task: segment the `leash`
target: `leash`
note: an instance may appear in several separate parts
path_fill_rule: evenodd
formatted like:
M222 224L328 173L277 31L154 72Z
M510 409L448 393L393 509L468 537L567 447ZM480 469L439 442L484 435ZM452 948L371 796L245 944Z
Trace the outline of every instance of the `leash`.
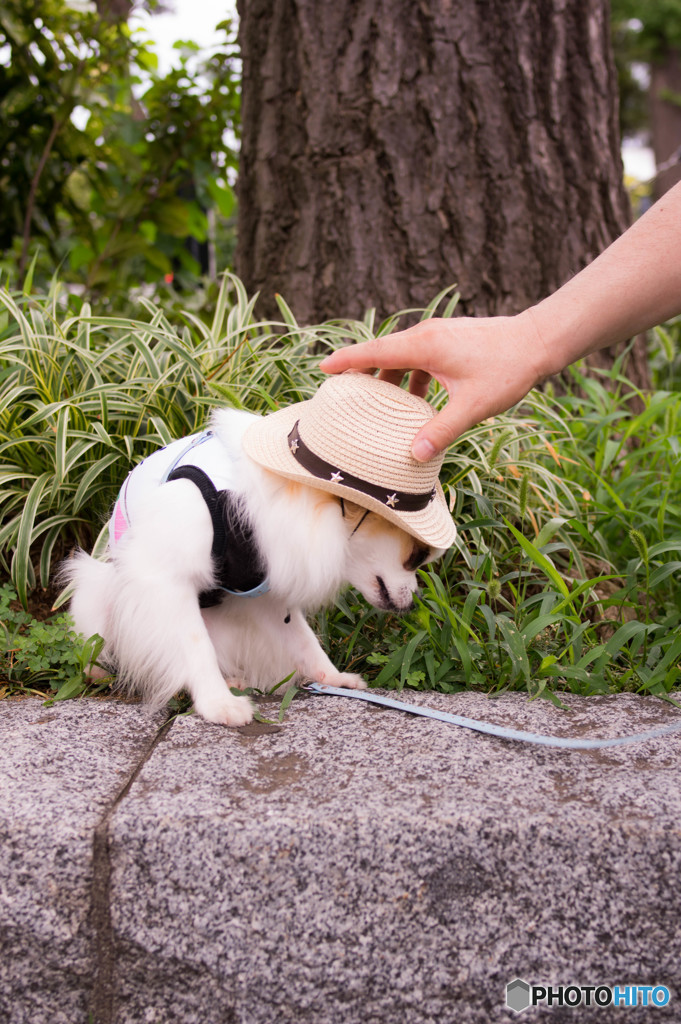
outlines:
M303 688L315 693L354 698L437 720L505 739L567 749L599 749L645 741L681 730L681 719L669 725L656 728L641 733L606 739L575 739L542 735L526 731L512 729L465 717L384 697L369 691L335 687L313 682Z

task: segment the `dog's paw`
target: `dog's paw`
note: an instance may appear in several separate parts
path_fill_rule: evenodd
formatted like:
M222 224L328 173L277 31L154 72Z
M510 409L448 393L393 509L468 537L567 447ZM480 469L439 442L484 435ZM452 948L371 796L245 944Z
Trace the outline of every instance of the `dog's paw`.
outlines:
M359 689L367 689L367 684L361 675L354 673L335 673L333 674L327 673L319 682L327 685L344 688Z
M242 679L234 677L230 677L225 679L225 681L230 689L235 689L240 691L244 691L249 687L246 681Z
M97 682L106 679L111 679L114 675L113 671L97 664L90 664L85 671L85 677L90 682Z
M253 709L249 698L236 696L228 691L226 693L215 696L197 699L194 703L194 708L197 714L209 722L226 726L237 727L245 725L251 722L253 717Z

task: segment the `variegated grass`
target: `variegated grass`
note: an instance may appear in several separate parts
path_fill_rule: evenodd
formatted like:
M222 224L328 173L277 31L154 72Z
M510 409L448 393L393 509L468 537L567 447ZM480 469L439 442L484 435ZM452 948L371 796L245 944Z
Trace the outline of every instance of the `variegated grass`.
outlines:
M679 681L681 603L678 584L681 550L678 429L681 418L681 395L668 391L642 396L643 411L630 413L633 390L617 363L606 382L574 372L579 389L560 397L534 392L519 409L470 430L446 455L442 478L459 531L457 543L438 567L424 571L422 594L415 614L399 620L367 609L350 592L317 620L336 661L372 674L380 685L500 690L517 687L536 694L566 687L584 692L642 688L666 695ZM34 588L49 585L55 561L76 544L103 550L108 512L129 467L160 445L202 427L214 406L227 404L261 413L310 396L323 378L317 367L321 353L336 346L391 332L399 316L378 324L370 311L363 321L338 321L302 328L283 299L279 300L281 320L264 322L255 316L255 301L236 278L226 274L212 317L205 321L190 311L171 321L161 308L142 301L139 318L97 317L87 305L73 316L56 284L47 297L0 294L0 561L25 606ZM458 297L447 289L420 315L452 315ZM434 386L431 401L440 405L447 396Z

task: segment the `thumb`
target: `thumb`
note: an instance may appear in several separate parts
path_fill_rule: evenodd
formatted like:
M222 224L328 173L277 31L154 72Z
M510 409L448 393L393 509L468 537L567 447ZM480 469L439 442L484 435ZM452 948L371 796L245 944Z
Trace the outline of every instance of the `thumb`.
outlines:
M445 407L418 432L412 444L412 455L417 461L425 462L441 453L465 430L472 425L470 418L461 407L450 400Z

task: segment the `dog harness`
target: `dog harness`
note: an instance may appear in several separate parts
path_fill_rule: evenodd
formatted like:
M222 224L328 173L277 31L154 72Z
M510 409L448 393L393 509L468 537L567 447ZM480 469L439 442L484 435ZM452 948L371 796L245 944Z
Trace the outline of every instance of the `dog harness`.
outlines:
M117 498L109 525L110 544L112 548L118 544L134 521L137 511L144 500L156 487L178 479L188 479L198 488L210 512L213 528L213 542L211 552L216 571L217 587L198 596L201 608L219 604L225 593L245 597L256 597L270 590L265 570L250 527L239 513L238 501L234 493L234 468L224 447L212 431L208 430L176 441L150 455L129 473Z

